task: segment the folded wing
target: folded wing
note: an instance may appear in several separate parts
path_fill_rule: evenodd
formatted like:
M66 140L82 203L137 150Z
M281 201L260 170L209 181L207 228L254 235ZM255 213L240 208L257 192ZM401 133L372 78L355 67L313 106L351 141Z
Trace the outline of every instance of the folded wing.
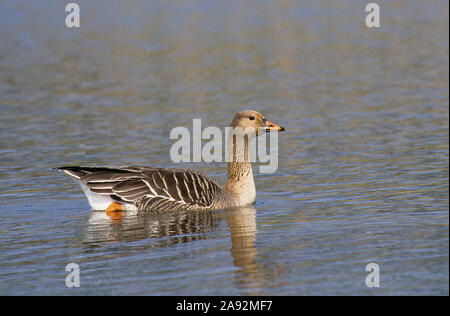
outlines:
M151 210L156 209L205 209L212 208L216 195L220 194L222 189L216 182L202 175L192 171L181 169L172 169L141 167L120 167L116 168L90 167L65 167L59 168L68 174L82 182L93 192L97 194L109 196L115 200L134 204L139 209Z

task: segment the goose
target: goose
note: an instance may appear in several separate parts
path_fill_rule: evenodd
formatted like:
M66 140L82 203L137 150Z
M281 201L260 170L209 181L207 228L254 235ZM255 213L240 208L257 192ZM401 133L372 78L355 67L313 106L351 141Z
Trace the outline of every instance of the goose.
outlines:
M232 136L233 140L230 144L229 150L230 156L226 183L222 186L205 176L195 171L173 168L162 168L139 166L117 167L99 167L65 166L56 168L63 171L79 183L93 210L104 210L108 212L126 210L138 211L143 210L149 211L180 210L205 210L224 209L254 204L256 197L256 193L251 164L248 153L248 143L250 139L266 132L276 132L285 131L284 128L268 121L261 113L251 110L246 110L238 113L233 117L230 131L237 130L243 131L243 137Z

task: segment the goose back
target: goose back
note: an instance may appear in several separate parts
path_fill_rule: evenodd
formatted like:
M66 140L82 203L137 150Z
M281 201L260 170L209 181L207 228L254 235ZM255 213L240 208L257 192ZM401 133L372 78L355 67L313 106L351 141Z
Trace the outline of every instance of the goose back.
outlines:
M117 201L135 205L138 210L194 210L223 208L232 204L231 198L216 182L197 172L183 169L171 169L136 166L111 168L99 167L85 167L74 166L59 168L87 186L91 192L99 195L108 196Z

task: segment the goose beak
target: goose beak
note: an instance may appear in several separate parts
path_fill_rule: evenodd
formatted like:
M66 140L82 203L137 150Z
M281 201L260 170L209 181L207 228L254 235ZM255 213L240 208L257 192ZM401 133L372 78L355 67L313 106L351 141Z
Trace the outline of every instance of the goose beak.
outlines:
M284 127L282 127L270 122L265 119L263 119L263 123L267 126L265 126L265 131L268 132L278 131L277 132L285 131Z

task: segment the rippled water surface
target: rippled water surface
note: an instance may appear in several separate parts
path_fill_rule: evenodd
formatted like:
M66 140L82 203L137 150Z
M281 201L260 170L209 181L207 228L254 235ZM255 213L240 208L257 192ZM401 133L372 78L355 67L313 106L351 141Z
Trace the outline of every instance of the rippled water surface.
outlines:
M449 100L448 1L377 1L381 9L381 27L368 29L364 22L366 1L249 1L234 5L227 1L168 2L164 1L77 1L81 9L81 28L66 29L64 5L62 1L0 1L0 294L29 294L251 295L448 295ZM228 126L234 113L244 109L256 109L288 130L279 137L279 168L274 174L255 174L257 201L254 207L225 211L125 215L112 217L91 210L79 187L65 175L51 168L63 165L143 165L196 168L223 184L226 173L224 163L173 163L170 159L170 130L177 125L192 128L192 118L201 118L203 125ZM366 265L373 262L380 266L380 288L365 287ZM66 265L73 262L80 266L80 288L66 288Z

